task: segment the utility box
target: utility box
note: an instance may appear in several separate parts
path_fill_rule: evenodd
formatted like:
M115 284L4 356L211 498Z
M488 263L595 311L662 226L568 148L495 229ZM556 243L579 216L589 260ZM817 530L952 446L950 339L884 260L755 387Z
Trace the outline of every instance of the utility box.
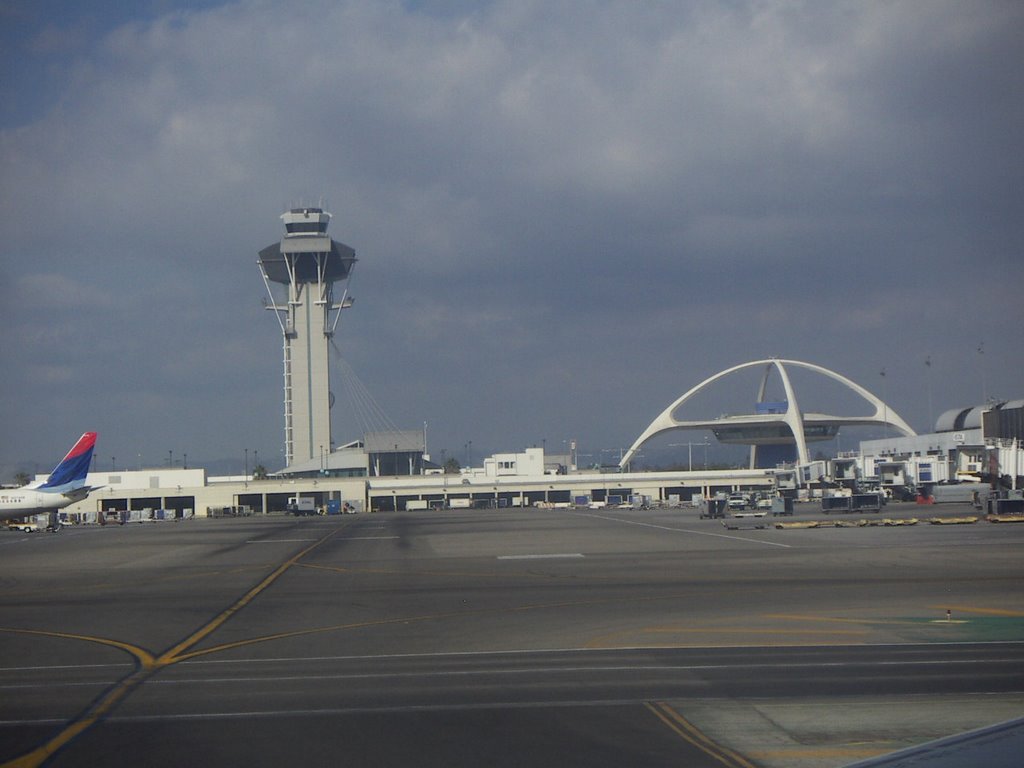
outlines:
M834 512L840 513L863 512L879 512L883 503L883 495L879 493L852 493L854 494L821 497L822 511L827 514Z
M1024 499L1018 496L1011 498L1002 498L991 496L988 499L988 513L994 515L1020 514L1024 512Z
M728 510L728 499L723 497L716 497L712 498L707 498L702 501L700 516L701 519L708 519L725 518Z
M880 493L854 493L849 498L851 512L859 512L863 511L879 513L884 502L884 496Z
M821 502L822 511L827 514L834 512L844 513L850 511L850 496L846 495L840 495L838 496L826 496L822 497Z

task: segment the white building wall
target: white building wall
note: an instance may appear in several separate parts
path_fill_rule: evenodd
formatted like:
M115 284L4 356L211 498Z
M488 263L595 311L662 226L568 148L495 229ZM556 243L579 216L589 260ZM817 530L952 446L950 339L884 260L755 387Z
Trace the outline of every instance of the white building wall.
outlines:
M88 473L85 483L89 486L117 491L155 489L173 489L177 487L195 487L204 485L207 480L205 469L175 469L155 468L150 469L115 471L96 471ZM49 475L36 475L36 481L45 480Z
M941 453L946 455L965 446L983 444L981 428L954 432L944 432L918 435L907 437L897 436L881 439L862 441L860 445L860 454L865 457L925 455Z
M479 469L471 468L464 468L461 474L469 476L498 477L509 477L539 475L544 475L544 452L542 448L531 448L519 453L504 453L496 454L484 460L483 467Z
M914 484L975 479L987 476L990 470L990 461L998 461L999 474L1017 478L1024 472L1024 445L1010 441L985 440L980 428L957 431L865 441L861 443L858 460L863 477L876 477L878 463L898 461L904 463L908 481ZM925 471L922 480L922 467Z
M294 480L288 479L275 479L208 483L195 486L171 484L156 488L146 486L130 488L126 485L102 487L82 501L67 507L62 511L70 513L92 513L110 508L113 500L128 500L130 507L133 500L146 499L166 500L171 498L190 497L194 499L193 514L198 517L206 517L209 509L221 509L238 505L241 497L251 495L272 495L283 496L323 494L325 498L335 497L351 503L361 509L365 506L366 492L366 477L352 478L325 478ZM153 508L161 507L158 502Z

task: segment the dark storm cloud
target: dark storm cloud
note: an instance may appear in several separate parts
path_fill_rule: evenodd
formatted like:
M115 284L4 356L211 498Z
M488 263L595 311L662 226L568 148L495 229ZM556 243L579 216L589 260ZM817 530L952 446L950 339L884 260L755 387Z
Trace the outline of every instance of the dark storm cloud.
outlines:
M280 343L272 316L262 310L255 252L281 235L277 214L290 204L323 202L335 215L331 234L358 249L354 307L342 320L339 347L391 417L405 427L429 421L435 448L496 450L575 437L597 444L628 444L672 398L723 367L775 354L829 366L877 390L884 367L889 399L921 430L928 417L921 398L925 356L941 407L973 404L987 393L1019 398L1024 384L1013 361L1021 357L1022 75L1017 62L1024 13L1013 3L864 3L596 4L585 15L572 3L242 3L195 12L176 11L119 25L75 61L43 117L8 123L2 134L2 201L5 351L15 370L5 381L3 418L14 435L0 459L47 455L69 430L97 426L117 452L165 456L167 444L213 458L256 445L272 457L280 442ZM353 437L354 421L339 411L335 423L341 440Z

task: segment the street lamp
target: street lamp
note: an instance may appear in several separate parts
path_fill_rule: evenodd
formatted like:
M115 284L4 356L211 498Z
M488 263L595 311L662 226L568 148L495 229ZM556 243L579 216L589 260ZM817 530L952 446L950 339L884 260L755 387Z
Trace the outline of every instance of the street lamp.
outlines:
M928 404L928 415L929 421L928 423L929 429L934 429L933 407L932 398L931 364L931 357L929 354L925 359L924 363L926 367L926 380Z
M984 342L981 342L977 348L977 351L979 355L982 381L982 403L987 405L988 401L987 390L986 374L984 358Z
M670 447L681 447L685 444L688 448L688 471L692 471L692 447L694 443L691 441L686 442L688 443L670 444Z
M887 397L886 374L884 366L879 373L882 379L883 395L883 439L887 437L888 430L887 427Z

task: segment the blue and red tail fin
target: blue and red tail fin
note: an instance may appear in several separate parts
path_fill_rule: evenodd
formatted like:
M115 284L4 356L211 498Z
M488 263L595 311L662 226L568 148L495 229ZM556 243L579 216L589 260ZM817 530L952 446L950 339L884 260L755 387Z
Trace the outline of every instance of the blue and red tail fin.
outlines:
M72 484L82 485L88 472L94 449L97 436L96 432L85 432L67 454L54 469L45 483L39 486L38 490L57 490Z

